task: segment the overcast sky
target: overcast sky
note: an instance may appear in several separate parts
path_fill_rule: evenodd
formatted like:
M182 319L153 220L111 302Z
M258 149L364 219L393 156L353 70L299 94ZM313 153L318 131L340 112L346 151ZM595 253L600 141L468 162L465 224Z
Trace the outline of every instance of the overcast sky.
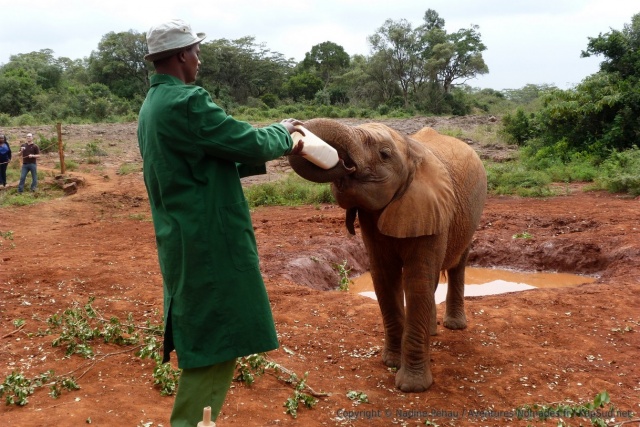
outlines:
M488 49L482 53L490 73L467 82L470 86L500 90L520 88L527 84L551 84L567 89L598 70L601 58L580 58L581 51L587 47L588 37L596 37L613 29L621 30L640 9L640 2L636 0L403 0L261 0L193 0L189 1L143 0L0 0L0 64L7 63L11 55L49 49L53 50L54 56L81 59L89 56L97 47L102 37L110 32L125 32L131 30L144 33L154 24L173 17L188 20L196 32L206 32L208 40L251 36L271 50L300 62L313 45L328 41L341 45L349 55L370 53L367 37L375 33L387 19L409 21L414 28L422 24L424 13L430 7L445 20L445 28L449 33L478 24L482 40Z

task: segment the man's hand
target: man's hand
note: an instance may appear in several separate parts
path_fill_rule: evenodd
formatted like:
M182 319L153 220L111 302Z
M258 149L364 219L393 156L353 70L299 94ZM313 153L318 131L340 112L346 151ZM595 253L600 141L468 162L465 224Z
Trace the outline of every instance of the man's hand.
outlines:
M292 150L287 154L290 155L296 155L301 154L302 151L304 146L304 142L301 138L296 144L295 141Z
M304 136L305 135L304 131L299 127L303 125L303 122L299 120L291 118L281 120L280 124L282 124L288 130L289 134L291 134L295 132L298 132Z
M304 130L300 127L304 124L299 120L290 118L281 121L281 124L288 130L290 134L297 132L304 136L305 134ZM304 142L300 139L296 144L294 141L294 145L292 149L287 155L295 155L300 154L304 146Z

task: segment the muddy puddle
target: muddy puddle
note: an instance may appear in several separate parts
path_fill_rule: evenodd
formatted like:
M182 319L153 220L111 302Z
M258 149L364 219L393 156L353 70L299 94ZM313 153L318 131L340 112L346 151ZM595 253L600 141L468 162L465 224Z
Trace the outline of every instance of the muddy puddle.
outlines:
M593 277L563 273L537 272L525 272L488 268L475 268L467 267L465 277L465 296L479 296L521 291L537 288L554 288L575 286L580 284L593 282L597 279ZM353 279L348 290L371 298L376 299L370 274L366 273ZM446 283L441 282L436 291L436 304L444 301L446 297Z

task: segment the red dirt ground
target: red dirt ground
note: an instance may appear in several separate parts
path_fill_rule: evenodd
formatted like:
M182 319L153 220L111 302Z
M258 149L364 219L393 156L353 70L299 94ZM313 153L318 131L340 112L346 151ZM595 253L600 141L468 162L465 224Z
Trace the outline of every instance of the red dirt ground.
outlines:
M430 342L434 385L424 394L404 394L394 388L394 375L381 363L383 332L377 302L356 294L335 290L340 278L333 265L347 260L352 276L367 271L367 259L359 236L349 238L343 225L344 210L334 205L257 208L252 215L265 278L282 347L268 357L300 376L308 372L307 385L322 395L314 409L301 408L296 419L285 413L284 402L294 393L291 386L266 373L250 387L235 382L218 421L218 426L418 426L427 420L442 426L492 426L527 425L509 413L523 405L586 402L605 389L618 410L640 412L640 265L640 200L621 195L584 191L581 185L560 188L558 196L546 198L489 197L474 243L469 265L585 274L598 277L595 283L568 288L543 288L517 293L467 298L468 329L456 332L440 327ZM77 194L29 206L0 208L0 232L13 231L13 240L0 238L0 381L15 370L30 378L53 368L58 375L72 372L81 388L52 399L45 388L36 390L25 407L0 405L0 426L168 426L173 397L162 397L153 385L153 363L135 356L132 349L95 342L96 358L66 357L63 349L50 345L56 336L37 334L47 329L47 318L95 297L94 307L105 318L116 316L123 322L130 312L137 324L161 322L162 289L147 198L140 173L116 175L121 162L138 162L134 125L65 126L64 139L88 142L98 135L118 147L118 155L103 159L99 167L84 166L70 175L85 178L87 183ZM388 123L410 133L425 124L439 126L422 117L406 123ZM368 395L368 403L356 403L346 396L350 390ZM266 179L275 179L284 165L275 161ZM53 169L56 155L41 160L41 169ZM51 130L8 128L8 135ZM23 318L27 324L18 331L12 322ZM527 231L531 239L514 239L513 235ZM615 420L629 421L624 413ZM572 426L580 422L564 418Z

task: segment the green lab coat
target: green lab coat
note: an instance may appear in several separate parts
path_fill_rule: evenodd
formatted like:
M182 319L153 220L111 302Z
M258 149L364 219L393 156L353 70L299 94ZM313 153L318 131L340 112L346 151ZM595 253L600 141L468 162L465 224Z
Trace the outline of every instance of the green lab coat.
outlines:
M169 357L169 352L175 347L180 368L188 369L207 366L242 356L276 349L278 345L271 309L259 267L258 253L248 206L240 182L240 177L266 172L265 162L282 156L292 149L292 140L286 128L279 123L259 129L230 117L213 102L209 94L200 87L186 84L170 75L152 75L150 89L139 113L138 141L143 160L143 175L149 197L164 288L165 362Z

